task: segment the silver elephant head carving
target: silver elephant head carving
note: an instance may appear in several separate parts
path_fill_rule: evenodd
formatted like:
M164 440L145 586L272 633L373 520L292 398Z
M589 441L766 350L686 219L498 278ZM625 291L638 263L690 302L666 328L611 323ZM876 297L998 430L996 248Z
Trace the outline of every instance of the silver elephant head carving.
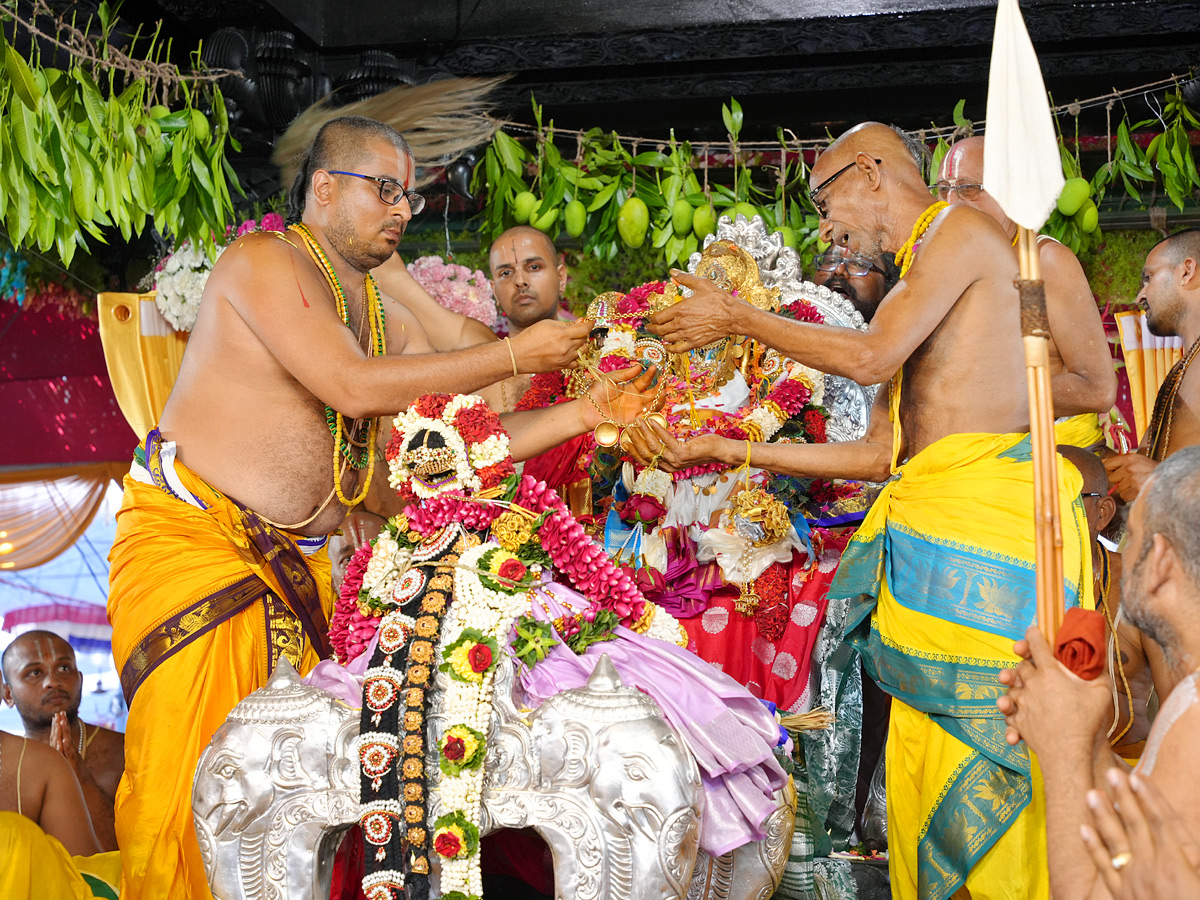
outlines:
M561 692L524 717L511 701L511 672L499 680L490 737L503 752L489 758L483 797L484 832L500 827L533 827L548 841L554 856L558 900L670 900L695 895L692 871L697 857L703 796L698 766L651 697L622 683L610 660L603 656L585 687ZM193 788L194 819L204 864L216 900L316 900L328 897L333 856L342 834L358 818L358 760L353 748L360 716L321 689L303 684L284 659L266 686L239 703L200 758ZM750 853L742 863L725 856L743 892L706 892L702 900L756 900L781 875L762 866L778 854ZM501 761L520 774L515 779L489 769ZM791 808L780 804L790 830Z
M351 743L358 732L358 714L322 690L302 683L291 664L283 657L266 686L237 704L198 761L193 788L193 814L201 855L217 900L247 900L272 897L328 896L332 859L343 832L357 819L359 784ZM318 865L310 864L315 853Z

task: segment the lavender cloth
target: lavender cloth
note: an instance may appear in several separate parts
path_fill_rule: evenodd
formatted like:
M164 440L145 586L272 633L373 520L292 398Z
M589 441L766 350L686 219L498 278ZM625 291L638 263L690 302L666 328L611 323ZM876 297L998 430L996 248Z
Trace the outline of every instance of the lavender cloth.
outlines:
M779 728L772 713L745 688L696 655L669 643L617 628L615 639L592 645L581 658L560 643L531 670L521 672L521 685L531 708L558 692L583 686L602 654L608 654L625 684L637 687L654 699L696 759L702 775L706 799L700 846L715 858L751 841L764 839L763 823L777 807L773 794L786 784L787 777L771 752L779 738ZM548 583L539 594L549 611L534 603L534 615L545 621L587 605L584 597L561 585Z
M326 690L336 698L352 708L358 709L362 708L362 687L366 671L378 641L377 633L369 643L365 651L345 666L341 665L333 660L322 660L301 681L306 684Z

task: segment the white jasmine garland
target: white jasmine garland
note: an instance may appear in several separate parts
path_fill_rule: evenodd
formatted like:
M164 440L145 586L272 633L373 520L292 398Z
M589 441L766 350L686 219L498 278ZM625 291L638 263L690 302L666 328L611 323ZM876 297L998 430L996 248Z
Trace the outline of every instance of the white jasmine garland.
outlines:
M481 558L490 551L500 549L496 542L488 542L462 553L455 574L455 599L446 615L441 632L442 638L438 648L439 659L446 663L445 647L457 640L465 629L474 629L502 645L516 617L528 611L529 603L526 593L511 594L486 588L477 573L469 570L481 568ZM464 725L485 736L484 752L492 715L494 667L477 683L452 679L443 695L443 713L448 727ZM456 775L442 773L436 792L447 815L459 810L468 821L478 827L481 819L481 796L485 769L483 765L475 769L463 769ZM480 868L480 855L477 851L467 857L441 861L441 888L443 895L455 890L481 897L483 892ZM495 662L495 666L509 664L501 655Z
M661 607L648 601L648 605L653 607L652 617L644 636L687 647L687 635L685 630L678 620Z
M638 493L652 495L665 504L667 496L673 486L673 480L671 475L656 468L646 468L639 473L633 482L633 492Z
M362 586L374 600L389 603L393 602L394 592L404 568L407 568L407 551L405 555L404 566L400 564L401 549L390 533L384 530L376 540L362 580Z
M758 426L762 433L764 441L769 441L779 430L783 424L777 416L766 407L757 407L742 418L744 422Z
M470 463L477 469L485 468L497 464L509 455L508 436L497 434L490 436L483 441L473 445L469 449Z
M600 351L600 358L611 355L619 355L626 356L632 359L636 357L636 332L628 326L615 325L610 327Z
M194 327L199 305L209 274L224 248L219 248L211 261L206 252L192 245L190 241L183 241L165 261L164 266L155 278L156 306L175 330L190 331Z

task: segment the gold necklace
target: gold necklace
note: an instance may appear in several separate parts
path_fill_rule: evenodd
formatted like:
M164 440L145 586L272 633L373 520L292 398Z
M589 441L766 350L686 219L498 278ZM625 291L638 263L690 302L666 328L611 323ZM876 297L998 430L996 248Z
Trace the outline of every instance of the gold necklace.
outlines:
M915 247L936 216L950 204L944 201L937 201L929 206L918 219L908 240L897 253L895 259L896 265L900 267L900 277L903 278L911 267L914 261Z
M356 505L366 498L372 481L376 458L375 447L380 419L372 417L364 450L365 459L356 466L352 454L353 443L341 412L326 410L334 413L333 432L333 480L334 492L340 503L347 507ZM349 325L347 299L333 266L320 245L305 224L296 224L290 227L300 236L311 259L324 276L334 296L337 311L344 324ZM371 340L368 355L384 355L383 333L385 328L380 294L372 276L367 272L364 281L364 315L370 310ZM341 475L344 470L340 464L344 455L353 468L361 468L364 462L367 470L360 492L349 500L341 489Z

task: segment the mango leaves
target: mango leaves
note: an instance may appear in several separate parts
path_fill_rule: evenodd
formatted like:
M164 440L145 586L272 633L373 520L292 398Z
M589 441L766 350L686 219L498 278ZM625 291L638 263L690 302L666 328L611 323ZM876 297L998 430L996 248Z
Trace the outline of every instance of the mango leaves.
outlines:
M211 246L233 215L230 187L241 192L225 153L230 140L223 98L215 87L206 95L214 122L192 104L195 98L184 82L181 88L183 107L173 112L159 105L147 111L146 84L137 80L118 94L114 76L102 85L80 64L66 70L30 65L0 34L0 221L14 246L54 250L66 265L89 236L104 243L106 229L115 229L126 240L143 231L149 218L160 232Z
M480 240L490 244L506 227L528 223L556 238L564 224L588 252L603 260L612 260L625 248L647 242L658 251L664 266L685 266L690 255L700 249L719 215L761 215L769 231L784 230L785 241L810 254L816 242L816 219L803 189L806 170L798 153L779 135L781 151L761 154L763 170L775 173L770 187L755 184L748 158L734 166L732 184L717 184L715 165L711 186L703 176L704 160L689 143L671 139L664 145L632 144L618 135L595 129L555 143L553 121L543 128L541 108L534 102L535 134L529 143L498 130L474 174L474 190L486 197ZM744 121L741 106L733 99L721 108L723 121L732 138L739 136ZM645 203L649 219L644 230L630 227L630 199L635 197ZM624 237L619 226L623 208L626 212ZM574 139L574 155L565 150Z

